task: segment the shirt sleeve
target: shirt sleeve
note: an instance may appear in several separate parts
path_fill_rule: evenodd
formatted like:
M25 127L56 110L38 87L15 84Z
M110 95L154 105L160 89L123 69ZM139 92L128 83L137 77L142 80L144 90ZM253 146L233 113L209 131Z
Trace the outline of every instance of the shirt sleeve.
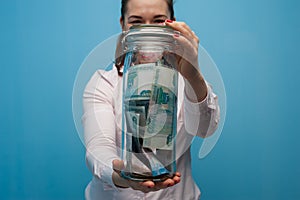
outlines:
M97 71L90 80L85 89L83 97L83 105L84 113L82 119L84 130L84 137L86 148L86 158L87 166L94 176L102 181L104 185L104 189L117 189L112 180L112 175L113 171L112 166L112 161L119 158L117 151L116 144L115 117L113 109L113 85L108 80L101 76L100 71Z
M184 119L185 127L187 132L192 135L197 136L204 138L209 136L213 134L217 128L220 118L220 110L218 102L218 98L216 94L213 93L212 88L210 84L206 83L208 89L206 98L201 102L194 103L189 100L185 94L184 97Z

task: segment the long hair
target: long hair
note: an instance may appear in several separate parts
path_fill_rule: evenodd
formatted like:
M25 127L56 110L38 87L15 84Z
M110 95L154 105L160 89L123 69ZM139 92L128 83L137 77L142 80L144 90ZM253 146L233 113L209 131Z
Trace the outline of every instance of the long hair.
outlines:
M122 34L119 35L116 48L115 55L115 63L114 63L117 69L119 77L120 76L124 75L123 74L121 71L121 67L122 68L124 64L125 56L126 55L124 51L123 50L122 44L122 40L124 36L123 32Z

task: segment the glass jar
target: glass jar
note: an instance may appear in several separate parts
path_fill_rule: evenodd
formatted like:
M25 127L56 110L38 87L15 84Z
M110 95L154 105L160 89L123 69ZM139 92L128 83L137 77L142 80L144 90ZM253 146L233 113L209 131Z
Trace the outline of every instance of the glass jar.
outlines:
M175 50L178 46L174 38L174 34L180 34L169 27L158 25L139 25L131 27L122 40L122 45L125 52L125 57L123 73L122 134L122 157L125 167L120 174L125 178L132 180L141 181L149 180L156 181L162 181L167 178L173 177L176 170L175 147L175 142L177 130L177 104L178 76Z

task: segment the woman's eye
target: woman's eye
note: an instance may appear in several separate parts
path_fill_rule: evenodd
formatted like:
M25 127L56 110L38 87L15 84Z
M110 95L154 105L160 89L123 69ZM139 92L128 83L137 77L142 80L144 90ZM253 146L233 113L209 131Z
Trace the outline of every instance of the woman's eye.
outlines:
M136 24L134 25L138 24L142 24L142 21L138 20L136 20L129 23L132 24Z
M163 19L157 19L159 20L155 20L154 23L164 23L166 21Z

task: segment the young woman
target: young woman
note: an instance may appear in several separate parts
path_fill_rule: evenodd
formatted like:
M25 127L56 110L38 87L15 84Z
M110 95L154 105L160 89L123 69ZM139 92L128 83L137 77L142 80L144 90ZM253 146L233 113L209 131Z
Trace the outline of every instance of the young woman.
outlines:
M175 34L174 37L185 50L178 62L180 76L178 94L178 109L176 149L176 154L177 172L174 177L160 182L144 181L146 182L136 182L125 179L120 176L120 172L124 167L122 161L120 160L121 134L120 124L121 118L122 91L119 84L122 79L122 73L123 61L119 58L116 59L115 67L109 71L100 70L95 73L87 85L84 94L84 110L83 123L85 134L85 141L87 150L86 155L87 165L93 174L93 178L87 187L85 193L86 199L126 199L176 199L180 200L185 199L200 199L200 192L191 175L191 166L190 145L191 141L194 136L206 137L212 134L217 127L219 119L219 109L216 96L212 91L211 87L207 84L198 67L198 51L199 39L186 23L176 21L174 15L173 0L122 0L120 24L123 31L129 30L132 25L147 24L163 24L168 26L181 33L181 35Z

